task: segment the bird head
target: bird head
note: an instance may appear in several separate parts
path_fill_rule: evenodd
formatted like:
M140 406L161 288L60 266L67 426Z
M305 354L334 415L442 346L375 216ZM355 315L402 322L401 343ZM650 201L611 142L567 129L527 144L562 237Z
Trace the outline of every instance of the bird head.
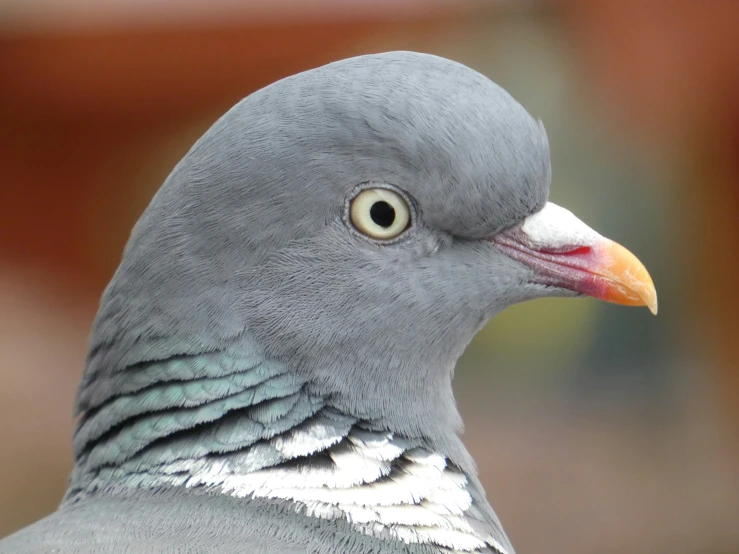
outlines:
M548 142L543 126L499 86L466 66L434 56L407 52L395 52L343 60L278 81L241 101L212 126L175 168L133 230L119 269L105 292L94 328L85 382L93 381L101 372L120 371L133 364L175 356L216 351L236 341L247 341L265 357L288 365L344 412L384 423L391 431L428 436L459 424L450 386L455 362L477 331L495 314L516 303L540 297L588 295L618 303L656 307L655 289L643 265L624 248L602 237L564 209L548 203L551 174Z

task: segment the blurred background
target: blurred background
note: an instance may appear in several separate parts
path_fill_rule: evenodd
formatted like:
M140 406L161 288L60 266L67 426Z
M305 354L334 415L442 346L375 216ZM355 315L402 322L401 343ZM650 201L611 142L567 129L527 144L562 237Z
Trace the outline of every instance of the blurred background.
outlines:
M352 55L398 49L425 51L466 63L502 85L547 126L553 158L552 200L569 208L601 232L632 249L651 271L660 295L660 316L588 300L541 300L512 308L491 322L468 349L457 372L458 401L466 422L465 440L477 460L489 496L519 553L576 554L726 554L739 552L739 60L739 2L678 0L301 0L0 0L0 353L0 537L52 511L59 503L70 470L73 396L85 360L87 335L101 292L117 263L131 227L171 168L215 118L249 92L289 74Z

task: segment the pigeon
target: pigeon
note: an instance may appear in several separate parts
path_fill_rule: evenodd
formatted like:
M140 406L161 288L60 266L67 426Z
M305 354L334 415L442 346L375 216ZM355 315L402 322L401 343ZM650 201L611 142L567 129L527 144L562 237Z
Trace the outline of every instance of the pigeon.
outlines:
M61 553L515 554L486 496L474 463L460 437L462 423L451 388L455 364L472 337L498 312L522 301L551 296L584 296L657 311L656 289L644 265L625 248L597 233L567 210L548 201L551 173L548 140L543 125L489 78L452 60L414 52L389 52L345 59L285 78L247 96L213 124L174 168L134 227L115 274L103 294L93 326L86 365L76 401L75 465L59 510L0 542L2 554Z

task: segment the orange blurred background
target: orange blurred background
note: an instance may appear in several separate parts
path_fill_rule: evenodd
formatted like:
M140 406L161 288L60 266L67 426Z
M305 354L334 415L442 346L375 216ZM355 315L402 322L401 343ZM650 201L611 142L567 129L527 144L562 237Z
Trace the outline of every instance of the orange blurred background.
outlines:
M402 49L434 53L465 63L497 81L546 124L553 153L552 199L636 253L650 269L660 293L660 316L584 300L542 300L514 307L491 322L470 346L457 371L458 401L467 425L465 440L477 460L489 496L519 553L581 554L726 554L739 552L739 156L739 2L732 0L532 0L525 2L478 0L107 0L0 0L0 354L0 419L0 537L54 510L61 498L71 464L72 407L75 388L83 367L88 333L100 293L113 272L132 225L171 168L215 118L248 93L290 73L356 54Z

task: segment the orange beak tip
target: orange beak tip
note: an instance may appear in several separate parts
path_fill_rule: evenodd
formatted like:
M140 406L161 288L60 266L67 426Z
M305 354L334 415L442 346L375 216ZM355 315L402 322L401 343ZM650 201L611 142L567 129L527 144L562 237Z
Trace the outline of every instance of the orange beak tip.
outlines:
M590 270L593 274L603 277L606 281L603 291L595 296L607 301L623 305L646 306L654 316L658 313L658 302L656 290L652 279L645 267L629 250L617 243L603 238L603 242L599 249L601 253L600 260L594 263Z

